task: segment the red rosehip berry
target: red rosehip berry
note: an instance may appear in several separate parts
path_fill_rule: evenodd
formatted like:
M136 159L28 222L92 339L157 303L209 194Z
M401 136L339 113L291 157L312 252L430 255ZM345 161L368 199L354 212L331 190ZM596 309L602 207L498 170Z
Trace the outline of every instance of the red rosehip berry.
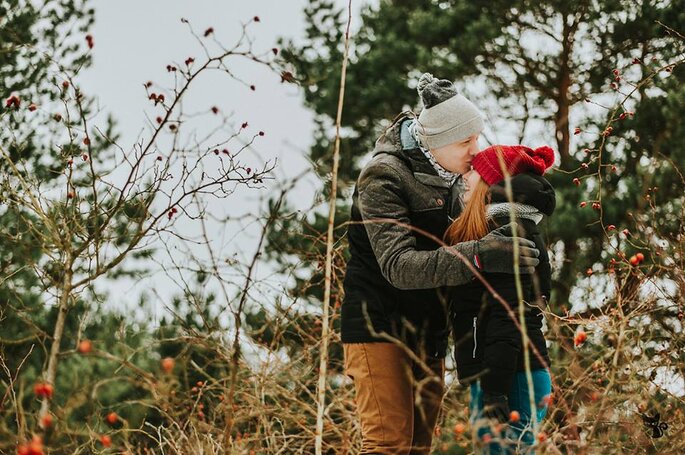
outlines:
M629 262L632 266L637 266L639 263L640 262L636 255L634 255L630 257Z
M92 342L89 340L81 340L78 345L77 349L79 353L84 354L90 353L92 350Z
M156 119L155 119L158 124L161 124L163 120L162 117L158 116L157 115Z
M640 252L638 252L635 256L639 262L643 262L645 258L644 254Z
M253 21L256 22L260 22L260 17L258 16L254 16Z
M295 79L294 75L289 71L285 71L281 72L281 83L286 82L293 82Z
M89 157L87 154L82 154L82 160L84 161L88 161Z
M509 422L514 423L518 422L520 419L520 414L518 411L514 410L510 412L509 417Z
M616 229L615 225L611 224L607 226L607 230L610 231L612 231Z
M574 337L574 345L577 347L581 345L585 342L587 338L587 334L583 331L582 330L578 332L577 332Z
M250 85L250 90L254 91L256 90L256 86L254 85Z
M113 426L119 421L119 417L115 412L111 412L109 413L108 413L105 419L107 423L111 426Z
M574 135L576 135L580 134L582 130L578 127L577 126L574 130Z
M547 440L547 436L546 433L541 431L537 436L537 440L541 443L545 442Z
M107 448L108 448L112 446L112 441L110 436L108 435L101 435L100 437L100 441L103 446Z
M40 422L40 426L45 429L52 427L53 422L53 418L51 414L46 414L41 417Z
M453 430L456 435L460 435L464 433L466 429L466 428L465 424L461 423L456 423L453 429Z
M83 144L87 146L89 146L91 143L90 139L87 137L86 136L83 140Z
M214 33L214 31L213 27L208 27L204 32L204 37L207 37Z
M626 236L630 235L630 231L627 229L625 229L621 232Z
M581 182L580 181L578 178L574 178L572 181L574 185L579 186Z
M272 48L272 52L275 56L276 55L279 53L279 49L277 48Z
M32 103L28 106L28 110L31 112L35 111L36 109L37 111L37 105L33 103Z
M263 136L265 135L264 131L259 131L259 136Z
M92 49L94 46L94 40L92 35L91 34L87 34L85 38L89 49Z
M167 358L162 359L161 364L162 370L167 374L171 373L173 369L175 364L175 360L174 359L170 357L165 357Z
M194 58L193 57L189 57L185 60L185 64L188 66L190 65L194 62Z
M593 270L590 268L589 267L586 271L586 275L589 276L591 276L593 274Z
M219 113L219 108L215 106L212 106L211 108L211 112L216 115L217 114Z
M587 202L583 201L579 204L580 209L581 208L584 208L587 204Z
M243 122L241 126L242 129L244 129L248 127L248 122Z

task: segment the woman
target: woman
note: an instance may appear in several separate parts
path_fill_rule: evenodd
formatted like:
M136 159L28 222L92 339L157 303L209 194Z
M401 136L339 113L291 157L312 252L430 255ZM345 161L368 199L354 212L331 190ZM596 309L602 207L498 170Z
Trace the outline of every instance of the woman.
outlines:
M479 280L452 288L451 301L451 320L455 343L457 370L460 382L471 386L471 421L479 437L490 434L491 442L486 453L519 453L534 442L534 435L527 428L531 422L531 412L524 358L524 349L528 350L534 389L535 412L538 422L545 416L547 398L551 392L551 382L546 344L542 329L542 317L539 305L545 305L550 295L551 270L545 246L537 227L544 215L551 215L555 206L554 188L541 176L554 163L554 151L548 147L533 149L523 146L492 146L473 157L472 170L465 175L464 211L448 228L445 235L446 243L453 244L479 238L498 227L510 223L513 213L518 229L517 235L533 241L540 252L540 262L534 275L520 275L527 333L534 349L522 345L522 333L510 315L518 321L518 299L515 280L512 274L490 273L482 275L507 305L495 298ZM510 427L500 440L483 418L493 419L500 423L510 422ZM505 189L505 173L511 176L512 202L507 196Z

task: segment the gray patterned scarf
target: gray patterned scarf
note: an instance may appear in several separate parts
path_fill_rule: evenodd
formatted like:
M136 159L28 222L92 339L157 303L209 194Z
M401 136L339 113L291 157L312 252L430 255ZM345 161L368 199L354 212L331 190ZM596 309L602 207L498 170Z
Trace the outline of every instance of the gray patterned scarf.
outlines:
M460 175L451 172L442 167L435 159L432 153L422 145L418 135L418 124L416 120L411 120L408 126L409 130L416 141L420 149L427 158L440 177L447 182L450 186L455 183L455 182Z

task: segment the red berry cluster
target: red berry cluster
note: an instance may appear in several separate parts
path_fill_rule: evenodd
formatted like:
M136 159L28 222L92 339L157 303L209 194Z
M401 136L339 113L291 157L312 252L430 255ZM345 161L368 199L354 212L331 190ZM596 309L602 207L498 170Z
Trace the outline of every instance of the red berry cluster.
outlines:
M51 399L54 393L54 388L51 384L43 382L39 382L34 385L34 392L37 397Z
M12 95L6 99L5 104L7 108L19 108L21 101L21 100L18 96L13 94L14 95Z
M42 437L35 435L29 443L22 444L17 447L17 455L44 455L43 445Z
M163 104L165 100L165 98L164 94L157 94L153 92L154 93L150 93L149 98L149 99L154 101L156 106L158 103L162 103Z
M643 253L638 252L638 253L630 257L629 262L632 266L636 266L643 262L645 258Z

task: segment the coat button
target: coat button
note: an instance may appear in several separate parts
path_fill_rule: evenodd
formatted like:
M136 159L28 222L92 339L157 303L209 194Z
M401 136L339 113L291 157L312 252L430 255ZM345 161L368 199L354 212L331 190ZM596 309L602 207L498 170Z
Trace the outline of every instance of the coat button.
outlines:
M437 197L436 202L438 205L439 206L443 206L444 202L443 199L439 198L438 199Z

